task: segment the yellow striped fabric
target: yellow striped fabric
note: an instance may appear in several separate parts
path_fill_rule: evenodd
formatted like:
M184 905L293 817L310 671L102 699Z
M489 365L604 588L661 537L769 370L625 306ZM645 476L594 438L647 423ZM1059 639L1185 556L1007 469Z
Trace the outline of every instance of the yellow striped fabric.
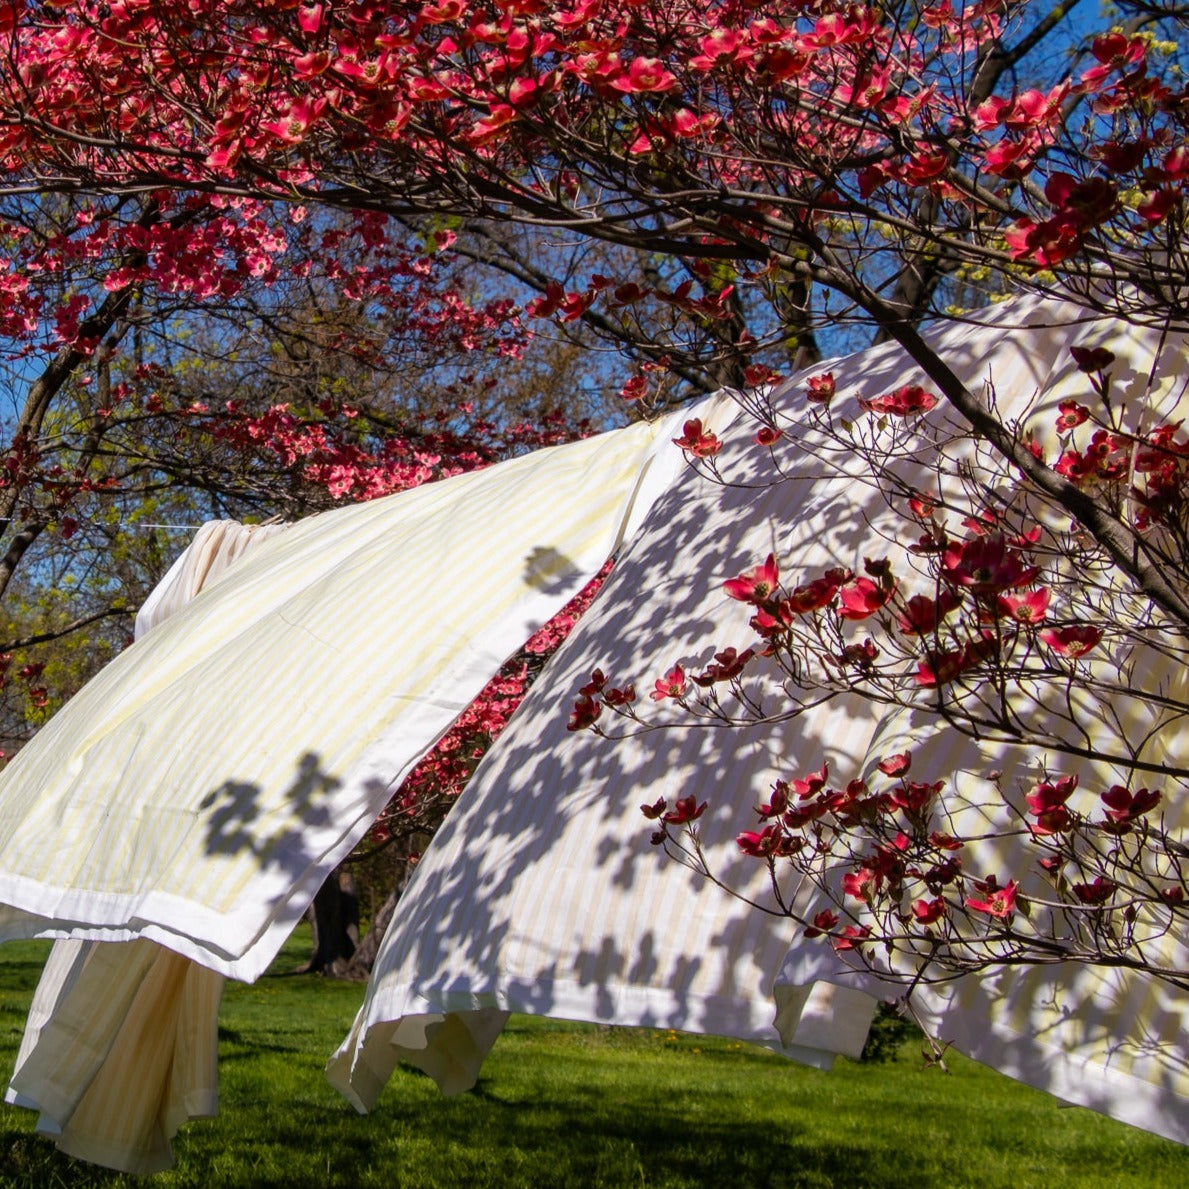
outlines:
M381 500L312 518L265 542L202 594L120 656L47 725L0 776L0 938L33 934L120 939L148 936L236 978L259 974L326 874L382 808L389 789L446 728L508 654L565 601L616 547L631 512L640 474L656 440L666 445L660 465L679 465L679 453L661 436L672 428L638 425Z
M71 1155L139 1174L157 1171L171 1165L170 1140L182 1122L217 1111L217 1011L225 978L150 941L114 942L63 939L56 941L38 983L5 1101L40 1111L38 1129ZM177 612L250 550L286 527L282 525L243 525L232 520L205 523L136 615L136 639Z
M151 1172L171 1164L169 1140L182 1121L216 1111L216 1015L225 974L250 980L263 970L329 870L349 850L403 776L514 649L569 599L639 523L683 463L671 441L680 419L625 429L283 529L251 530L228 521L207 525L147 603L137 624L145 636L58 715L0 778L0 936L58 936L38 990L6 1100L41 1111L39 1127L73 1155L133 1173Z
M59 994L40 1019L30 1019L6 1100L42 1112L37 1126L71 1156L138 1174L160 1171L172 1163L169 1140L185 1120L217 1113L217 1017L224 977L148 940L117 943L67 941L56 943L42 983L58 984Z
M381 950L364 1005L327 1074L360 1109L370 1107L398 1060L421 1066L451 1092L471 1084L508 1011L739 1036L821 1065L861 1046L879 986L852 973L821 940L798 940L786 921L757 912L652 849L640 805L687 796L710 804L699 824L711 865L731 885L764 904L772 901L763 865L741 856L733 841L778 778L798 777L828 761L837 775L863 772L888 740L878 707L853 697L836 699L786 723L742 728L683 726L611 740L566 731L567 711L595 665L613 686L634 682L651 718L686 721L678 709L647 703L650 685L677 661L697 673L721 647L750 645L749 608L726 597L721 584L775 551L790 586L838 565L855 568L881 547L880 531L904 534L855 456L806 429L772 457L752 443L746 421L730 429L718 460L729 486L686 475L661 501L619 562L610 582L484 763L422 861ZM1188 1140L1185 1077L1186 1000L1127 978L1051 969L1024 976L1010 970L925 993L941 1034L1016 1077L1167 1135ZM1156 395L1165 414L1182 402L1188 369L1184 341L1162 342L1158 333L1100 320L1087 322L1069 306L1006 302L978 325L950 326L936 337L944 359L1005 412L1050 430L1059 401L1086 392L1068 346L1108 345L1119 354L1115 399L1142 392L1150 372L1175 379ZM891 346L819 366L836 374L840 416L848 398L878 395L924 379ZM749 686L773 711L786 707L773 673ZM801 376L782 393L791 417L804 407ZM931 460L926 455L906 463L908 479L922 486ZM934 724L927 728L943 751L955 743ZM812 888L786 890L811 908ZM1096 977L1104 986L1090 998L1086 982ZM940 772L962 758L942 753Z

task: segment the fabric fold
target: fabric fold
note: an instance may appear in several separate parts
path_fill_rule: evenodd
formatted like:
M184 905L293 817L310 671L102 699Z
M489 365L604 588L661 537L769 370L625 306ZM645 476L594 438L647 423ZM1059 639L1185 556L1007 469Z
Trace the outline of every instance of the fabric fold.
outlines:
M725 883L763 905L770 897L766 867L741 855L734 837L774 783L830 763L832 772L861 772L886 743L885 711L854 696L840 696L783 723L740 727L684 726L608 739L566 729L568 709L597 666L612 687L635 681L640 698L677 662L696 673L721 649L751 644L750 608L724 594L722 583L776 553L786 573L814 577L837 565L857 570L883 532L903 532L859 458L806 426L790 429L777 457L753 443L754 426L742 421L724 432L716 482L688 470L654 507L597 601L539 680L428 850L402 900L402 915L386 936L354 1029L328 1064L328 1077L358 1105L370 1106L398 1060L430 1068L435 1047L454 1078L460 1064L447 1025L515 1011L603 1023L665 1027L740 1037L821 1066L858 1049L884 984L849 968L825 943L798 938L785 918L769 918L651 848L640 805L686 797L711 806L699 821L703 848ZM941 1036L1016 1078L1174 1138L1186 1140L1186 996L1142 987L1125 973L1049 971L984 973L918 992ZM1117 353L1114 398L1150 401L1152 416L1175 420L1185 397L1186 343L1057 303L1013 302L931 336L942 358L1004 416L1050 439L1060 401L1084 395L1086 380L1069 354L1071 345L1106 346ZM928 381L891 345L816 366L835 375L838 406ZM905 490L929 486L931 456L904 459ZM807 373L772 395L776 406L795 415ZM952 733L934 723L920 728L948 748ZM1150 375L1171 377L1152 397L1144 388ZM1081 1017L1078 1006L1093 978L1101 981ZM809 908L814 889L785 889ZM1044 1006L1065 985L1060 1010ZM779 689L777 673L754 691ZM443 1023L433 1034L418 1021Z
M158 1171L171 1165L170 1140L185 1120L217 1114L217 1014L225 978L150 942L83 941L73 938L55 940L35 992L5 1101L39 1111L37 1129L69 1154L137 1174ZM246 525L223 519L204 524L137 613L133 638L138 639L181 609L248 552L285 529L287 525ZM119 1102L118 1115L107 1117L103 1103Z
M56 947L51 962L66 961L72 966L61 993L35 1031L27 1030L6 1100L41 1112L37 1127L70 1155L134 1173L157 1172L171 1164L169 1140L186 1119L215 1114L219 1100L216 1067L219 1004L224 980L220 975L148 941L117 943L65 942Z
M614 432L294 525L254 527L219 521L206 525L147 602L137 623L142 638L59 713L0 779L0 936L58 937L35 998L7 1100L41 1111L39 1127L71 1154L130 1172L152 1172L171 1163L169 1140L184 1119L216 1111L216 1013L225 975L250 980L263 971L325 877L369 825L393 789L516 648L580 589L638 524L683 464L673 419ZM36 853L52 823L58 831L52 862ZM710 403L729 419L734 405Z
M249 552L289 528L287 523L245 524L231 520L207 521L200 526L193 539L152 591L136 615L133 638L140 639L150 629L186 606L199 592L208 588L233 564Z

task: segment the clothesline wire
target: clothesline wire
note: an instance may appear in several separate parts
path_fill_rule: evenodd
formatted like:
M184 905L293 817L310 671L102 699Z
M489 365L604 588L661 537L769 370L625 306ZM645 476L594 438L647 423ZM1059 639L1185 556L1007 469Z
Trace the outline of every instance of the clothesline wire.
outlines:
M182 524L155 522L145 522L134 524L126 524L121 527L132 529L187 531L196 531L203 527L203 522L192 524ZM9 517L0 517L0 524L11 524L15 522L15 518ZM271 523L268 521L260 523Z
M194 531L202 527L202 524L180 524L158 523L146 523L130 526L132 527L146 529L157 529Z

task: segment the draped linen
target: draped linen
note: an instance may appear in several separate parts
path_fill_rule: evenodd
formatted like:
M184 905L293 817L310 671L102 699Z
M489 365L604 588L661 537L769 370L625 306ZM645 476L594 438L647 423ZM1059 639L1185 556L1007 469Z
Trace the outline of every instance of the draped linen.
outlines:
M190 602L199 592L209 587L234 563L254 548L287 529L287 523L245 524L231 520L207 521L200 526L192 541L153 590L137 613L134 628L134 639L139 639L152 627L168 618Z
M7 1102L39 1111L37 1129L69 1155L139 1175L160 1171L172 1164L170 1139L186 1120L217 1114L217 1018L225 977L152 941L103 942L68 939L55 942L37 990L6 1097Z
M7 1100L42 1111L39 1126L75 1155L131 1172L150 1172L170 1164L169 1138L183 1119L216 1110L215 1021L224 975L251 981L264 970L328 873L359 839L405 774L480 690L504 659L581 588L636 526L682 464L673 420L623 429L289 526L251 530L227 521L207 526L150 599L140 621L144 635L52 719L0 777L0 937L59 937L35 1001ZM732 404L711 403L728 420Z
M40 1111L38 1129L69 1155L139 1174L158 1172L173 1163L169 1141L183 1121L217 1114L217 1015L225 977L151 941L56 940L35 992L5 1101ZM284 524L246 525L228 519L204 523L135 616L135 640L180 610L250 550L288 527Z
M861 571L863 555L884 553L881 532L904 533L855 455L809 429L793 430L775 456L750 441L756 427L743 418L725 433L717 483L687 470L664 496L623 554L607 586L533 689L423 858L378 956L367 996L351 1032L328 1065L328 1077L361 1111L373 1105L397 1061L419 1066L448 1093L469 1087L510 1011L721 1034L753 1040L819 1066L860 1049L877 997L893 993L871 976L851 969L822 940L805 940L782 917L769 918L651 848L640 805L684 796L711 803L699 826L712 867L727 883L760 902L771 902L765 865L740 855L733 838L777 778L797 777L829 760L832 772L862 775L906 737L935 749L918 767L954 777L976 813L988 802L987 755L974 755L952 730L844 696L776 726L681 726L611 739L567 731L567 710L596 666L613 686L634 681L645 704L653 682L679 661L696 673L718 649L751 643L750 608L726 596L721 584L775 552L794 585L839 564ZM1172 1138L1188 1140L1187 997L1125 974L1055 966L1023 973L1008 968L916 994L938 1035L1017 1078ZM1106 345L1117 353L1115 400L1138 399L1150 374L1168 379L1147 397L1153 416L1170 415L1185 402L1186 352L1183 339L1084 315L1061 304L1006 303L976 325L951 325L934 337L942 357L974 389L1049 440L1059 401L1087 393L1068 347ZM852 401L926 381L894 345L818 365L838 382L837 416L860 417ZM1010 839L982 857L989 871L1020 866ZM803 400L803 375L772 396L777 406L795 413ZM905 463L905 481L926 485L931 459L927 452ZM1006 750L993 758L1013 779L1035 758ZM1136 688L1156 689L1168 674L1139 665ZM684 721L679 710L649 705L648 717ZM794 890L802 913L814 911L814 889ZM1176 728L1149 722L1158 749ZM1173 827L1184 824L1183 798L1168 807ZM1173 938L1168 956L1185 968L1181 938ZM1125 708L1117 721L1102 715L1104 732L1130 720ZM769 683L767 705L783 705Z

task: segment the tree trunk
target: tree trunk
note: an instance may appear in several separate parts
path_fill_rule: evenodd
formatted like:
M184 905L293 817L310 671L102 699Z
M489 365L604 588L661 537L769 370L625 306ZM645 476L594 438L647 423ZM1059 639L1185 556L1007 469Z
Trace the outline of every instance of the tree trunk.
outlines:
M369 976L381 942L394 913L403 888L404 880L400 880L393 888L374 917L370 928L341 972L341 977L365 981Z
M331 874L320 889L307 913L313 928L314 951L310 961L298 969L301 974L310 972L341 976L355 952L359 941L358 923L359 919L358 902L354 881L349 871L341 869Z

